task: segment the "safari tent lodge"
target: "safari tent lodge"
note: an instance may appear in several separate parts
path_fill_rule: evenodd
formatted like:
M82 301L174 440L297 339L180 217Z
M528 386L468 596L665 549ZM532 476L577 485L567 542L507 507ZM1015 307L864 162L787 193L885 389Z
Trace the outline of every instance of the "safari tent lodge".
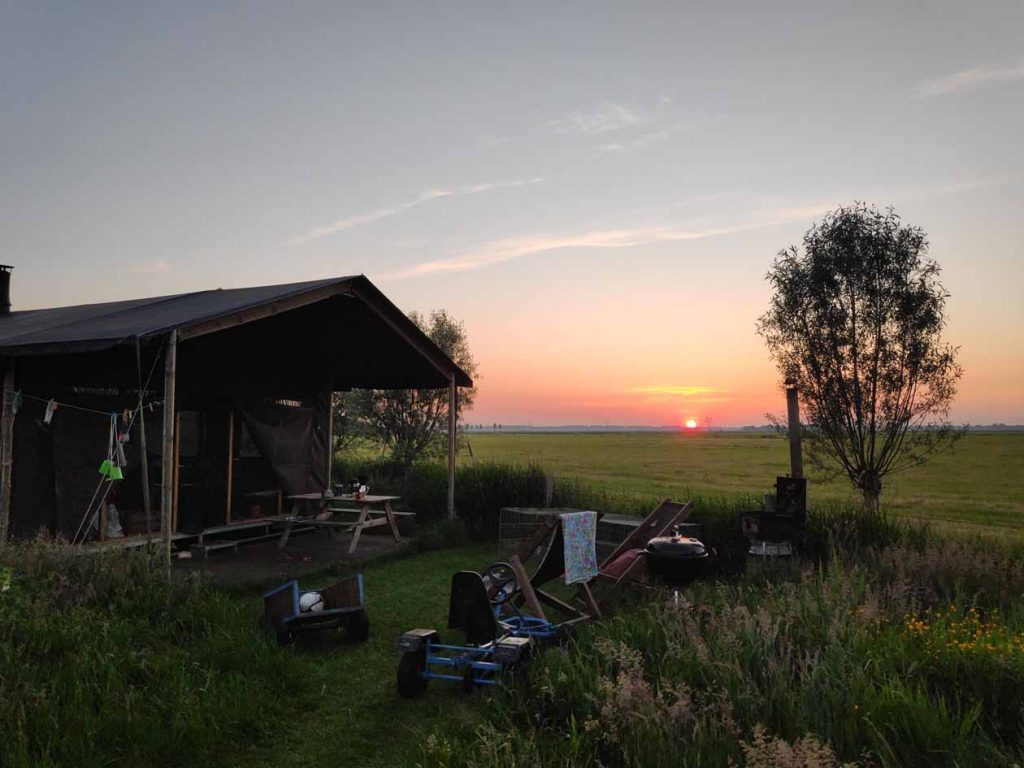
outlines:
M288 496L331 489L331 393L358 388L447 388L454 403L458 388L472 386L470 378L363 275L291 284L193 293L87 305L11 312L11 267L0 266L0 369L3 373L3 406L0 418L0 543L46 532L72 540L84 540L89 529L102 540L105 530L95 519L99 505L115 501L126 543L161 536L169 547L171 539L189 539L208 529L282 516ZM449 514L453 514L455 409L449 423Z

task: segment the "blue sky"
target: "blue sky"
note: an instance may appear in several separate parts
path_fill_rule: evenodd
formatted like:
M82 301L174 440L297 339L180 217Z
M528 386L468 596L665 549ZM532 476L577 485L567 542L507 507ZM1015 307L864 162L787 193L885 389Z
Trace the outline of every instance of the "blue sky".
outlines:
M1024 7L1022 3L794 3L241 4L65 4L0 2L0 260L15 265L14 309L366 272L404 309L447 308L466 322L481 368L479 405L471 420L514 422L637 423L685 413L721 424L753 422L778 405L774 372L752 325L767 303L766 271L776 251L794 242L827 208L856 199L895 206L907 221L925 227L951 293L949 339L961 346L966 373L954 417L974 421L1024 421L1024 280ZM712 389L717 396L676 400L638 398L636 392L670 387Z

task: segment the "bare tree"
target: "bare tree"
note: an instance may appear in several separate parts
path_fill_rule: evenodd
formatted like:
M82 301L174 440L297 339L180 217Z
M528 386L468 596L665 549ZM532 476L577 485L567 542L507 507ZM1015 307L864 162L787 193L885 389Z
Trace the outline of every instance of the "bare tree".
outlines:
M410 464L421 455L442 446L447 427L449 407L449 394L447 388L442 390L428 389L382 390L358 390L344 394L334 407L343 409L346 417L346 428L352 431L358 429L383 443L399 463ZM443 310L434 310L427 318L414 311L408 316L464 371L472 378L476 378L476 367L470 351L464 325ZM471 408L477 389L460 389L457 405L457 415Z
M759 319L758 327L783 378L794 380L801 392L809 462L818 469L840 469L863 494L866 507L878 511L884 476L923 462L932 454L949 447L962 433L947 420L962 370L956 360L958 350L942 341L947 293L938 280L941 268L927 256L927 239L920 227L904 226L891 208L881 211L859 202L833 211L804 235L803 255L793 246L779 253L767 277L774 291L769 310Z

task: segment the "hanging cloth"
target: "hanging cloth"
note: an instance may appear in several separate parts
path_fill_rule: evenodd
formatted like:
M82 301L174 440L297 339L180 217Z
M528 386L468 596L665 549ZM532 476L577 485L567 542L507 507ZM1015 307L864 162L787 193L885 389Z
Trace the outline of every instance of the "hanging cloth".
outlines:
M596 539L597 513L592 511L583 511L562 514L561 518L564 540L565 583L570 584L588 581L596 576L598 572L596 557Z

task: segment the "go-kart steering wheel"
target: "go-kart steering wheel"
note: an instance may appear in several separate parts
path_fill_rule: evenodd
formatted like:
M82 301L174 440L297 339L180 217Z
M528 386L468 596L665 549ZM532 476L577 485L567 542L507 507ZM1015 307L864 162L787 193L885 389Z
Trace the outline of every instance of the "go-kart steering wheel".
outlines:
M485 569L483 575L489 582L490 603L495 607L503 605L521 592L513 567L508 562L496 562Z

